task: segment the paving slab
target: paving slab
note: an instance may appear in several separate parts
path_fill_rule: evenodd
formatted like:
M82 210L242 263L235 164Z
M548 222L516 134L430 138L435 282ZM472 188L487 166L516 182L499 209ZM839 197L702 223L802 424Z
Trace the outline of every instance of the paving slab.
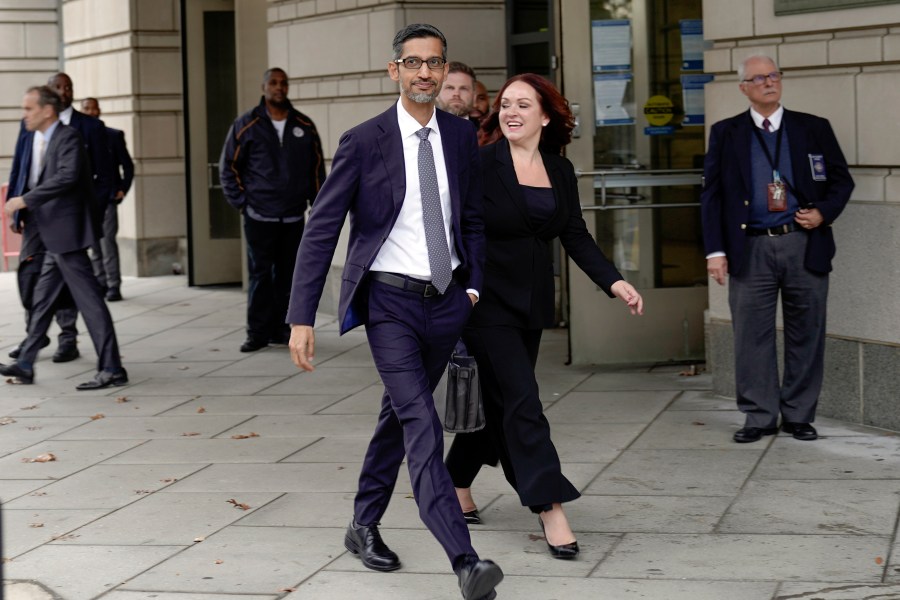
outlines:
M57 440L55 441L45 441L0 458L0 472L3 478L16 479L30 479L51 480L60 479L103 461L140 444L138 440L65 441ZM51 452L57 459L51 462L24 462Z
M289 378L259 393L262 395L307 394L342 394L349 395L360 391L380 381L375 367L339 368L330 368L322 366L311 372L300 372Z
M275 499L280 494L242 493L235 497L224 493L174 493L157 492L148 495L122 509L95 520L77 531L77 537L65 538L54 543L69 543L93 545L188 545L213 534L225 527L239 521Z
M82 398L76 402L68 398L53 398L40 401L36 409L25 411L19 410L9 414L15 418L26 416L35 416L40 412L40 416L65 417L90 417L101 414L107 417L132 417L138 415L145 415L150 416L157 415L189 401L193 396L141 396L125 393L115 396L89 396Z
M674 401L668 406L667 410L672 411L687 410L692 411L700 410L705 411L717 410L738 412L735 399L732 397L726 397L718 395L710 390L687 390L679 394Z
M150 378L129 387L127 393L141 395L171 395L175 396L192 395L236 395L243 396L260 392L273 387L284 379L283 377L214 377L209 376L198 378L184 379Z
M170 492L298 492L312 491L333 492L356 492L361 461L356 462L320 464L299 463L261 464L215 464L170 486ZM401 469L401 481L398 481L398 489L402 482L404 470Z
M877 559L883 561L890 547L890 536L808 535L692 535L625 534L624 538L592 575L597 577L686 579L691 580L774 581L810 581L868 582L879 581L883 570Z
M10 502L16 498L35 491L45 486L52 484L51 482L40 480L20 480L0 479L0 504Z
M900 437L879 435L870 436L838 437L812 442L798 441L786 436L779 436L773 442L772 447L761 460L754 477L763 479L898 479L897 465L900 460Z
M248 420L249 417L242 415L204 415L190 416L142 416L126 418L120 417L107 417L90 421L79 427L58 435L56 439L77 440L95 440L138 439L142 440L190 437L210 438L231 429Z
M151 588L155 590L217 594L271 594L295 586L346 552L343 546L343 530L232 526L222 530L181 553L150 569L121 586L121 590L143 590Z
M629 450L621 454L587 489L587 493L609 495L656 495L673 496L684 495L707 496L734 496L740 489L756 465L762 452L762 447L755 450Z
M380 411L382 399L384 392L384 388L380 381L360 391L350 395L328 407L318 411L318 414L372 415L378 415Z
M649 427L644 430L635 442L631 445L631 449L671 449L675 450L698 449L746 450L751 451L757 450L754 444L737 444L732 440L733 433L743 426L745 416L735 411L688 411L684 410L667 412L660 415Z
M666 391L679 390L707 390L711 388L711 380L708 375L692 377L681 377L674 373L659 373L610 371L612 372L593 373L573 390L581 392L598 391L621 391L654 390Z
M371 437L377 423L377 418L372 415L290 415L262 415L249 418L242 422L239 428L223 431L219 435L223 437L228 437L244 430L249 429L265 437L283 437L310 436Z
M222 595L216 594L174 593L170 593L155 591L136 591L132 592L122 591L115 591L103 596L103 600L222 600ZM227 596L233 600L274 600L282 595L275 595L235 594Z
M204 464L175 464L123 465L98 464L43 487L38 491L9 502L5 507L20 509L61 509L66 508L93 509L97 508L116 509L142 499L147 495L171 485L176 481L204 468Z
M560 423L551 425L551 438L559 455L569 462L607 462L611 461L634 441L647 425L640 423L603 424L597 423Z
M84 525L104 516L105 511L101 509L85 510L50 510L14 509L4 505L3 551L6 558L14 558L42 545L64 538L76 539L74 532Z
M544 412L551 424L564 423L591 423L602 424L625 423L650 423L672 400L677 393L669 391L640 391L636 392L569 392Z
M900 597L900 585L868 583L867 584L826 582L814 583L787 582L781 584L771 600L892 600Z
M722 533L752 533L885 535L885 524L893 522L900 508L900 481L856 480L788 480L758 481L749 481L723 519L718 531ZM772 498L780 498L780 502L772 502Z
M344 396L339 394L324 395L246 396L196 396L183 403L173 407L165 412L166 416L203 414L210 415L281 415L300 414L307 415L321 412L341 401Z
M183 547L171 546L110 546L52 545L42 546L5 564L5 576L10 579L36 580L66 600L91 600L123 583L154 565L181 551Z
M66 432L91 421L89 418L65 418L45 416L37 416L36 411L29 411L29 416L22 416L14 417L14 422L5 425L0 428L0 455L8 454L24 447L33 445L44 440Z
M259 437L236 440L230 438L204 439L191 438L151 440L108 460L105 464L148 464L215 463L219 464L238 463L273 463L290 458L307 446L322 438L298 436L294 438L265 438Z

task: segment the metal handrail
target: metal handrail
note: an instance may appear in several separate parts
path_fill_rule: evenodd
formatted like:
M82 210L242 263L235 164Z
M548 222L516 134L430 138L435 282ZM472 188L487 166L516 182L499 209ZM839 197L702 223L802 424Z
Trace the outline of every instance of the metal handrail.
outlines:
M635 200L634 195L608 194L607 190L611 188L626 188L649 187L680 185L700 185L702 181L702 169L649 169L645 170L623 169L604 170L584 171L576 170L576 177L589 176L594 176L594 188L599 189L601 201L600 205L583 205L582 210L592 211L603 210L672 208L698 207L700 203L641 204L611 205L606 202L609 197L625 197L630 200ZM644 197L638 193L638 200Z

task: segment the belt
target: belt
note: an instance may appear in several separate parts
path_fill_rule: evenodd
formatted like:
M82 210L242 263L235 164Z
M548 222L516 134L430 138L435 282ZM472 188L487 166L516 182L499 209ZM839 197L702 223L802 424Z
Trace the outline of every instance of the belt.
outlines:
M370 274L371 279L403 290L412 292L421 295L426 298L435 296L440 294L437 288L429 282L419 280L403 275L388 272L378 271L371 271ZM451 280L451 286L456 282Z
M791 222L780 226L765 228L748 228L745 230L747 235L754 236L759 236L766 235L772 237L791 233L796 231L800 231L802 229L795 223Z

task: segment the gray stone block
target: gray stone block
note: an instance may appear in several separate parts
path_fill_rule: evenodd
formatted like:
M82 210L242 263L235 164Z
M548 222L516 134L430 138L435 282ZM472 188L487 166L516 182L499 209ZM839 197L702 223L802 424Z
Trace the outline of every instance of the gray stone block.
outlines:
M900 347L875 344L863 344L863 367L864 377L863 386L864 400L863 423L900 432L900 371Z
M858 342L832 338L826 338L823 388L820 395L817 414L823 416L858 423L862 423L862 403L860 395L860 375L859 346Z

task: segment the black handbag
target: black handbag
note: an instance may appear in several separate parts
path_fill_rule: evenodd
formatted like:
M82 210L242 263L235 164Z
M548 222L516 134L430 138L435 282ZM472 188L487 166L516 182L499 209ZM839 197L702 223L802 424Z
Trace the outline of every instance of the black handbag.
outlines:
M441 418L444 430L451 433L467 433L484 429L485 421L477 364L474 357L470 355L461 340L451 356L445 373L438 385L434 394L436 410Z

